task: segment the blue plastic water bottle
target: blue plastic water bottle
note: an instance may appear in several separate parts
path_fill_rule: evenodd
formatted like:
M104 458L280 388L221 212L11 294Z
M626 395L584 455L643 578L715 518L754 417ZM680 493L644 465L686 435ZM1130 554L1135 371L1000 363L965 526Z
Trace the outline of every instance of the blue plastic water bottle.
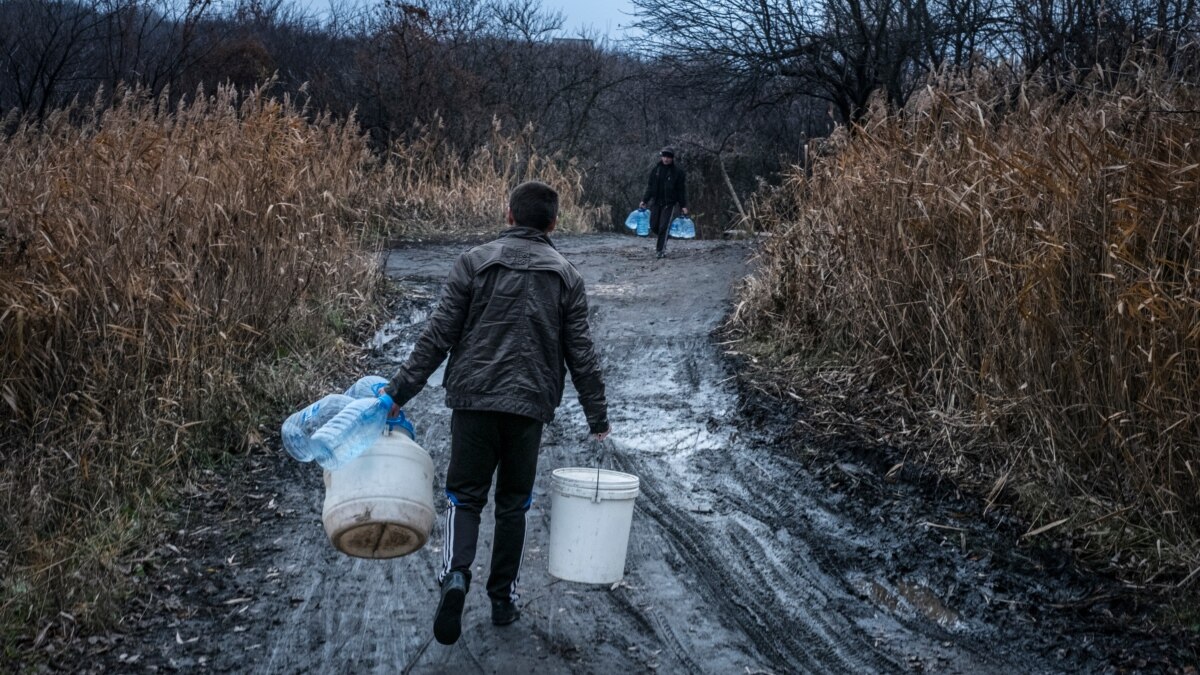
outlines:
M360 379L345 392L346 396L354 399L369 398L374 399L385 393L385 388L389 382L386 378L375 375L368 375ZM415 441L415 428L413 424L406 416L402 409L398 416L387 420L387 429L389 434L397 428L399 428L407 432L410 437Z
M630 230L635 232L641 236L645 236L649 231L649 214L647 209L640 208L630 212L625 221L625 226Z
M385 429L393 402L390 396L385 393L376 398L355 399L313 434L312 441L317 450L317 460L325 469L335 470L356 458L374 443Z
M355 399L366 398L376 398L381 394L388 383L388 379L375 375L369 375L359 379L345 393L345 395Z
M694 221L688 216L681 215L675 218L670 225L669 234L672 238L685 239L692 239L696 237Z
M317 458L317 450L311 440L312 434L337 415L341 410L354 401L351 397L339 394L331 394L304 409L293 414L284 421L281 432L284 448L292 457L302 462L307 462Z

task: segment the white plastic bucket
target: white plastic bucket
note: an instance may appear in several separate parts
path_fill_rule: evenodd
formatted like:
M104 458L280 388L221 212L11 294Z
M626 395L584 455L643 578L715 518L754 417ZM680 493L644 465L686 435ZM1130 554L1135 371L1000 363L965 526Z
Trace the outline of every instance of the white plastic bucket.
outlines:
M638 476L619 472L592 468L563 468L553 471L549 555L549 574L560 579L582 583L611 584L621 580L623 576L635 499L640 491Z
M433 495L434 468L430 455L401 430L383 436L360 456L339 469L324 473L326 492L322 517L325 530L335 548L350 556L375 559L390 558L406 555L420 549L428 541L435 518Z

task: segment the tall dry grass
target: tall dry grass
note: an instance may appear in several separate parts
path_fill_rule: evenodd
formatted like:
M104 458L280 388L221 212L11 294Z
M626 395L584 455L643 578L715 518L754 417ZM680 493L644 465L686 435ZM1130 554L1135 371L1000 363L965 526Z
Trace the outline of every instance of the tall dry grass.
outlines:
M319 117L312 121L292 102L225 90L169 111L164 102L129 91L113 109L76 108L51 115L42 126L25 125L0 143L0 394L5 412L0 465L0 538L4 550L0 604L6 621L28 622L60 610L84 621L104 609L121 583L116 561L147 528L150 511L165 487L178 483L199 456L244 448L256 436L259 393L247 381L259 364L292 351L309 351L334 317L347 316L367 301L375 286L374 262L358 241L364 211L352 201L370 171L370 154L353 125ZM298 381L293 398L306 394Z
M459 148L448 141L438 122L419 129L412 142L396 144L390 151L386 171L380 177L380 189L390 195L392 200L380 214L387 216L390 222L404 222L406 232L424 234L475 232L493 232L501 225L508 191L524 180L536 179L548 183L560 193L560 214L558 230L562 232L584 232L593 230L605 221L604 209L585 202L583 184L584 172L572 158L544 154L535 147L532 127L516 133L507 132L495 121L488 141L475 148Z
M381 158L372 154L354 121L313 115L292 101L271 99L263 89L243 94L224 89L176 107L131 90L111 109L83 106L55 113L0 140L0 406L4 411L0 443L0 628L38 631L45 617L69 616L71 621L103 620L118 606L124 579L120 562L159 527L155 514L196 463L259 443L259 424L276 429L282 414L309 399L343 361L341 334L370 303L379 280L372 248L385 235L501 229L506 194L520 179L536 176L561 188L567 229L583 229L593 211L582 204L581 175L570 162L537 154L524 134L494 133L487 146L466 153L447 146L433 128Z
M874 114L862 129L814 164L810 178L797 168L780 189L759 199L759 214L781 214L762 253L760 270L745 284L734 320L790 386L808 386L859 402L857 413L877 421L879 434L924 454L924 458L991 495L1013 494L1033 526L1052 536L1069 535L1075 547L1094 559L1118 564L1130 578L1193 583L1200 558L1200 146L1200 91L1133 66L1111 87L1065 96L1032 83L1021 86L1000 72L929 88L901 115Z

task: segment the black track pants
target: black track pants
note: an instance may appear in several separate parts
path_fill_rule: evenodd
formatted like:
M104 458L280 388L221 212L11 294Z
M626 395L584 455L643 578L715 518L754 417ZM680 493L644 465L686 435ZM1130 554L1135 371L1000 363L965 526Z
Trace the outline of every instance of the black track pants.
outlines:
M486 505L494 473L496 477L495 502L495 533L487 593L493 599L518 600L517 588L526 535L526 515L531 505L543 423L531 418L502 412L454 410L451 422L451 454L446 483L446 492L449 502L446 518L442 573L439 582L451 571L462 571L469 581L476 552L481 512Z
M674 218L674 214L676 207L675 203L662 205L655 203L650 205L650 221L651 231L657 234L656 252L661 253L665 252L670 225Z

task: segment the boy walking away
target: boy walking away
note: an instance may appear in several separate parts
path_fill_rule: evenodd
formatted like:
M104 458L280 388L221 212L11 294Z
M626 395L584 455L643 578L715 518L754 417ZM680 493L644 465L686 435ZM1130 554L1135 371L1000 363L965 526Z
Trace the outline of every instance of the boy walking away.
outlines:
M656 249L657 259L665 258L669 229L674 217L675 207L679 207L684 215L688 214L686 186L686 174L682 167L676 165L674 148L666 147L660 151L660 160L651 171L646 190L638 208L646 208L649 202L651 231L657 235Z
M517 589L543 425L551 421L563 395L565 371L569 370L593 436L602 441L609 433L604 383L590 335L584 280L575 268L557 251L548 236L557 225L558 193L541 182L526 182L511 192L507 214L508 227L496 240L462 253L453 266L437 307L409 357L390 382L388 392L399 407L413 398L449 353L444 380L447 407L451 408L451 453L446 481L447 508L442 568L439 577L441 598L434 622L434 637L442 644L454 644L461 634L461 617L476 551L480 520L495 473L495 538L487 587L494 625L508 625L519 618Z

